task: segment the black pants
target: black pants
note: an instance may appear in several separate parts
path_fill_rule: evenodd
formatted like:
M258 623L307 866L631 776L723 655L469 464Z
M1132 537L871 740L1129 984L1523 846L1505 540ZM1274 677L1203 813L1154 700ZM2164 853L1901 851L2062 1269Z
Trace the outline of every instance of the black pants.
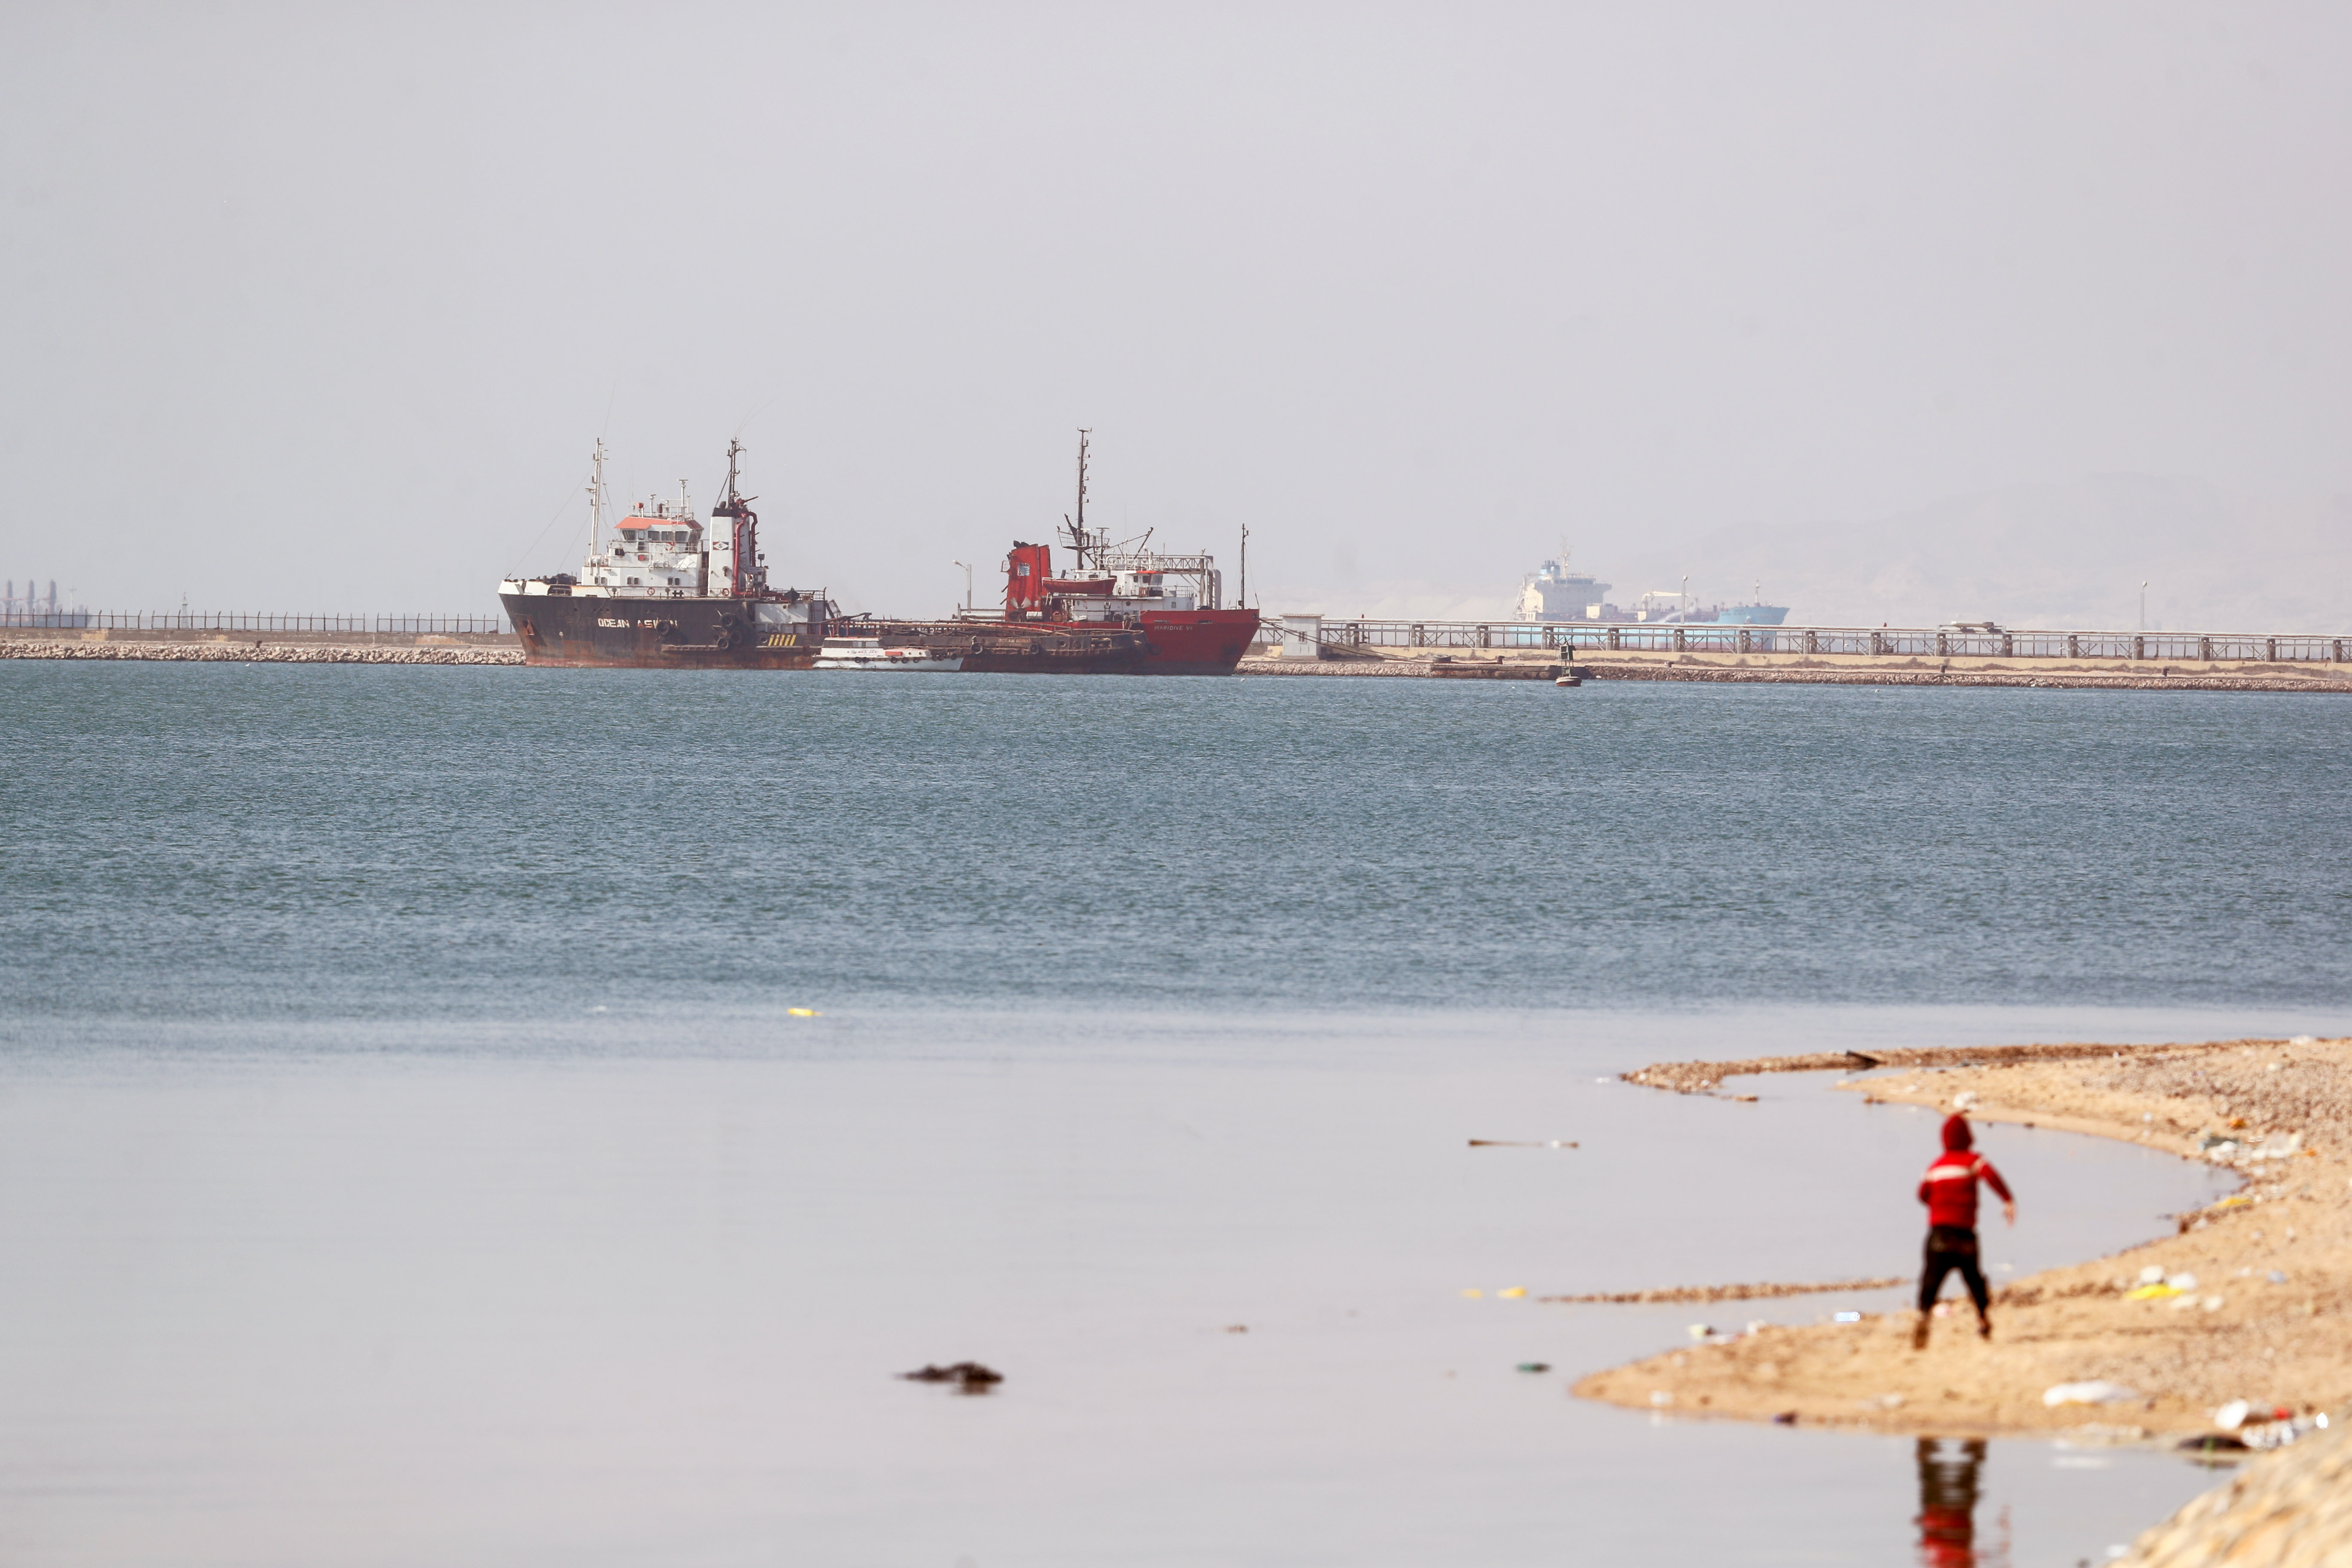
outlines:
M1980 1317L1989 1306L1989 1292L1979 1266L1978 1239L1973 1229L1955 1226L1931 1226L1927 1236L1918 1300L1919 1311L1929 1311L1948 1273L1957 1268Z

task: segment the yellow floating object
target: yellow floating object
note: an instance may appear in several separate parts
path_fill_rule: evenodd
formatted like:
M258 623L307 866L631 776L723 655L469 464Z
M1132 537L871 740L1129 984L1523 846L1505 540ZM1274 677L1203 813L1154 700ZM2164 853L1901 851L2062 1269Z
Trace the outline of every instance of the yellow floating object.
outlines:
M2137 1288L2126 1293L2124 1300L2155 1300L2180 1296L2186 1293L2167 1284L2154 1283Z
M1496 1293L1500 1298L1523 1298L1528 1293L1525 1288L1513 1287L1500 1289Z
M814 1017L821 1016L815 1009L794 1007L788 1009L788 1016L797 1017Z
M1466 1299L1477 1299L1482 1297L1484 1293L1480 1289L1466 1289L1461 1291L1461 1295Z

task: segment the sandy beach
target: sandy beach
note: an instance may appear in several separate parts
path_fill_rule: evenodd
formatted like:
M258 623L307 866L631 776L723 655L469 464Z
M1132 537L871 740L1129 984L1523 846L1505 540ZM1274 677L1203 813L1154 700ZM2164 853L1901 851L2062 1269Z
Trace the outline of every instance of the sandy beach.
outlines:
M1996 1288L1991 1341L1981 1341L1956 1282L1945 1288L1958 1310L1935 1320L1929 1347L1913 1351L1909 1304L1850 1321L1730 1333L1585 1378L1576 1391L1586 1398L1675 1414L1957 1436L2070 1432L2092 1439L2124 1440L2217 1434L2216 1411L2245 1400L2251 1431L2274 1412L2307 1415L2340 1407L2352 1393L2352 1352L2344 1332L2352 1277L2352 1041L2299 1039L2119 1047L2073 1045L1662 1065L1625 1075L1632 1081L1685 1092L1719 1093L1727 1078L1773 1071L1855 1068L1839 1086L1875 1100L1964 1110L1975 1121L2011 1122L2111 1137L2231 1167L2245 1178L2241 1190L2179 1220L2176 1235ZM2052 1389L2105 1384L2095 1400L2049 1399ZM2022 1222L2063 1193L2021 1193ZM1998 1206L1986 1203L1982 1225L2000 1226Z

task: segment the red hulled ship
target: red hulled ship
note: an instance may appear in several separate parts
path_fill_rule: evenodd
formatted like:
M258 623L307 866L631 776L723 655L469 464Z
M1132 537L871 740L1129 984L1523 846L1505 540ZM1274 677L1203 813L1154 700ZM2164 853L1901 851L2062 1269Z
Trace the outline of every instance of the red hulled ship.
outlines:
M1080 431L1076 514L1065 518L1062 531L1075 561L1068 575L1054 575L1051 545L1016 541L1006 559L1003 623L1013 625L1129 626L1142 633L1146 651L1139 674L1225 674L1234 669L1255 636L1261 617L1255 609L1222 607L1222 575L1211 555L1160 552L1149 550L1150 535L1118 544L1087 524L1088 432Z

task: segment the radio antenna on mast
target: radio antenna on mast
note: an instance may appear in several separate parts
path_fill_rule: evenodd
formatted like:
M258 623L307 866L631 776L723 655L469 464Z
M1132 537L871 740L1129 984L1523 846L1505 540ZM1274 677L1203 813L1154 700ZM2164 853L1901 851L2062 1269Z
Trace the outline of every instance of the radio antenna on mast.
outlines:
M604 475L604 448L600 436L596 442L592 459L592 479L588 489L591 503L588 552L593 557L597 552L600 544L601 528L605 501L605 489Z
M1087 568L1089 552L1093 543L1086 525L1090 427L1080 427L1077 464L1076 509L1075 521L1065 516L1076 560L1076 570L1083 574Z

